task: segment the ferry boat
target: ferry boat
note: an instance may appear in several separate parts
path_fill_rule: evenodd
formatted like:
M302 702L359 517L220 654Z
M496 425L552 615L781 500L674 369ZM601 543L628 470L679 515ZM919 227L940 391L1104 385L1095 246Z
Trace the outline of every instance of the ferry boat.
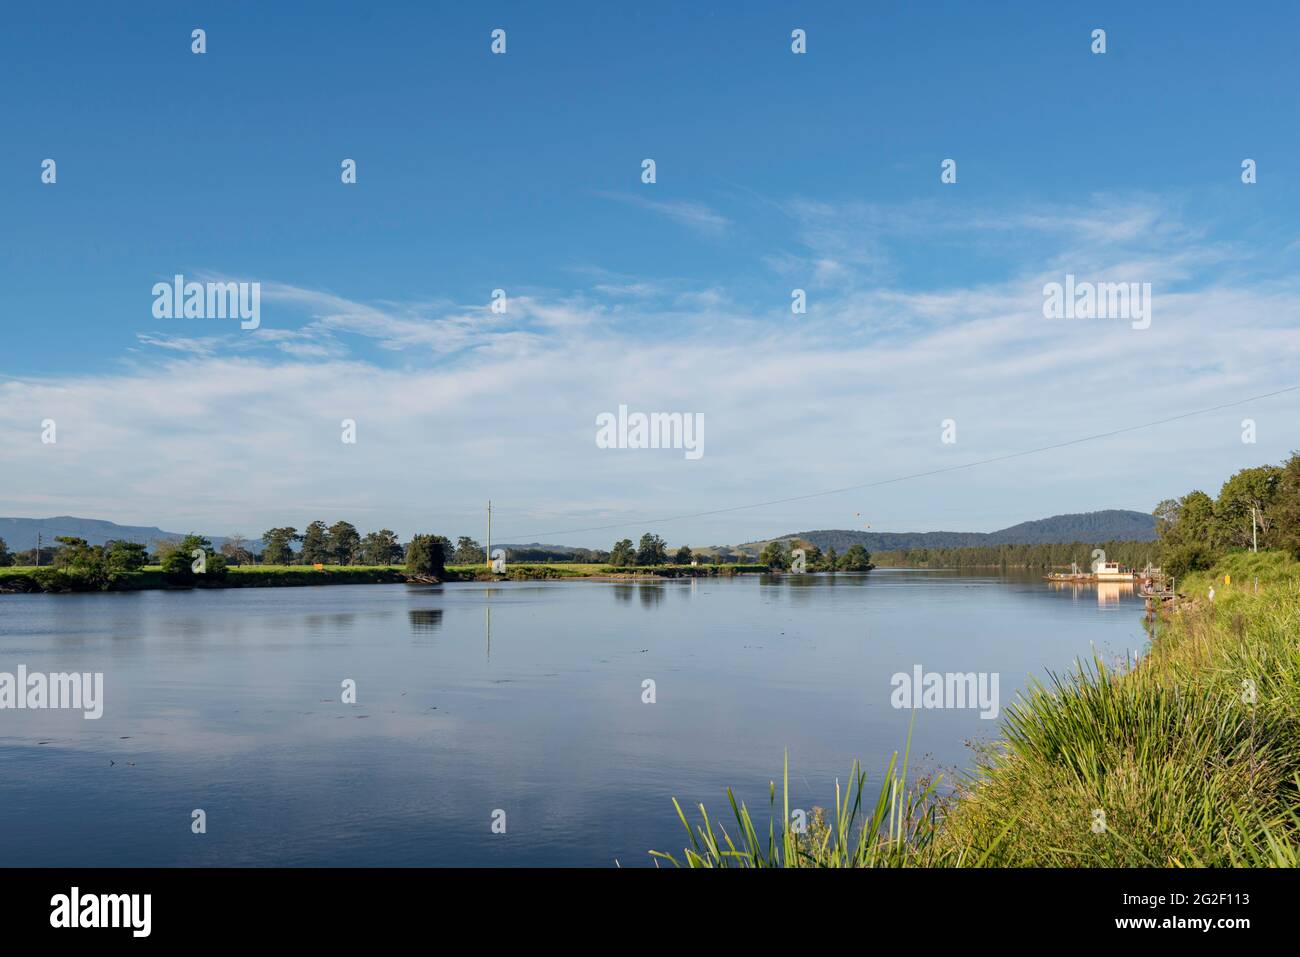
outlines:
M1065 573L1054 572L1043 576L1046 581L1078 583L1113 582L1133 582L1139 575L1131 570L1123 568L1119 562L1098 562L1093 571L1087 572L1079 571L1076 565L1071 572Z
M1133 581L1134 573L1129 570L1123 570L1118 562L1099 562L1096 567L1094 578L1097 582L1112 581Z

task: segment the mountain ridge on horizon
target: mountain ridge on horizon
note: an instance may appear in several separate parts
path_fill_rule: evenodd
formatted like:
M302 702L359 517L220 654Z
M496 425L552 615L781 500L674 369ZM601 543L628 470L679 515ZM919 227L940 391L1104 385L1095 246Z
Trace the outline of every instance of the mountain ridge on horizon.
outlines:
M179 540L189 533L168 532L155 526L120 525L111 521L63 515L46 518L0 517L0 535L11 552L24 551L35 547L37 532L41 535L43 546L54 547L56 537L62 536L83 538L91 545L101 545L110 540L126 540L148 545L157 540ZM228 540L226 536L208 536L216 548Z
M770 541L798 539L809 542L823 550L833 546L838 552L858 543L873 552L917 548L955 548L997 545L1023 545L1115 541L1150 541L1156 538L1154 515L1131 510L1111 509L1092 512L1066 513L1023 522L990 532L870 532L858 530L823 529L789 534L770 539L744 543L736 547L747 552L759 550Z
M728 546L701 546L697 550L707 553L723 547L756 554L768 541L802 539L824 550L833 546L838 552L859 543L872 552L912 548L948 548L1011 544L1042 544L1080 541L1155 540L1154 516L1132 510L1112 509L1093 512L1067 513L1027 521L990 532L875 532L841 529L826 529L800 532ZM0 539L4 539L10 551L24 551L34 547L38 530L47 545L57 536L68 535L83 538L93 545L119 538L149 544L158 539L179 540L185 533L169 532L155 526L127 526L104 520L59 516L44 519L0 517ZM577 546L506 543L498 547L542 549L560 553L588 550ZM218 548L228 538L221 536L208 536Z

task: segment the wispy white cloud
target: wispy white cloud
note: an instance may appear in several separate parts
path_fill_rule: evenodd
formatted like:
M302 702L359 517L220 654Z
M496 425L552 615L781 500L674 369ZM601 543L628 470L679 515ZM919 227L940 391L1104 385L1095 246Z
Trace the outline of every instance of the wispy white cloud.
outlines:
M597 195L607 199L633 206L652 212L706 236L716 238L725 234L733 224L729 219L706 205L688 200L663 200L651 199L631 193L606 191L598 191Z
M885 478L1043 445L1289 386L1300 363L1300 280L1248 281L1214 271L1233 256L1197 231L1121 205L1113 217L1147 223L1160 248L1130 240L1132 228L1067 227L1044 211L1023 219L1020 228L1058 237L992 281L918 289L886 284L848 259L806 317L793 318L779 287L771 307L755 308L746 288L602 275L586 294L533 292L513 297L504 317L482 304L357 302L332 292L265 283L265 302L295 309L302 324L211 338L147 335L129 366L111 374L16 378L0 382L0 470L9 479L0 490L0 514L77 513L219 534L334 517L401 530L471 531L483 498L501 502L503 534L531 537L549 530L718 508ZM1300 400L1294 397L1032 459L828 499L661 528L677 542L739 541L781 531L842 525L860 511L887 530L890 516L952 516L956 501L980 528L1088 507L1144 507L1193 485L1213 487L1234 469L1287 455ZM1102 276L1155 283L1154 318L1148 331L1114 320L1049 321L1042 317L1042 284L1076 262ZM595 416L624 402L635 409L705 413L705 457L599 450L594 444ZM1259 445L1242 446L1239 425L1245 415L1259 422ZM957 446L939 443L941 419L958 420ZM38 423L55 418L60 441L43 446ZM356 446L339 441L344 418L358 422ZM385 353L360 359L351 344L369 342ZM566 541L607 545L610 534L567 537Z

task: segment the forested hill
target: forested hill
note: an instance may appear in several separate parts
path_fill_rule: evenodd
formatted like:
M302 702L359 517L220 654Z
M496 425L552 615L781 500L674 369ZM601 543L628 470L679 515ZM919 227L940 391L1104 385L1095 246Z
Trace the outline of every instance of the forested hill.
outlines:
M7 517L0 517L0 539L4 539L10 551L20 551L35 548L38 533L44 545L53 546L55 538L61 536L82 538L92 545L100 545L113 540L129 541L147 545L160 540L180 540L184 533L169 532L153 526L124 526L109 521L68 516L56 516L42 519ZM214 537L213 544L218 546L226 540Z
M799 539L812 543L824 551L830 546L840 553L852 545L864 545L870 552L918 548L964 548L1010 544L1026 544L1121 541L1150 541L1156 538L1154 519L1152 515L1130 510L1104 510L1095 512L1065 514L1022 523L992 532L877 532L850 530L815 530L779 536L782 540ZM742 545L746 550L761 548L763 541Z

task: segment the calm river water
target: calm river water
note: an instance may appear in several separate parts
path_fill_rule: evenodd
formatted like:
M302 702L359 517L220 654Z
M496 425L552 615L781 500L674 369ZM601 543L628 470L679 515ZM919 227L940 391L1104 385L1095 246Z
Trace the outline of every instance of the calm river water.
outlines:
M631 583L576 581L407 587L380 585L49 596L0 595L0 672L103 672L104 712L96 721L78 711L0 710L0 865L650 865L647 849L680 851L686 839L670 798L724 817L727 785L766 818L768 781L780 779L784 751L790 752L792 807L831 806L834 784L858 757L875 787L891 752L904 746L911 712L891 707L891 675L914 671L998 673L1002 710L1028 680L1097 652L1110 659L1144 647L1141 602L1120 587L1060 588L1028 576L880 569L865 575L758 577ZM998 724L967 708L916 712L912 764L949 773L971 764L967 741L996 737ZM206 812L206 834L191 833L193 810ZM356 704L341 701L346 680L355 682Z

